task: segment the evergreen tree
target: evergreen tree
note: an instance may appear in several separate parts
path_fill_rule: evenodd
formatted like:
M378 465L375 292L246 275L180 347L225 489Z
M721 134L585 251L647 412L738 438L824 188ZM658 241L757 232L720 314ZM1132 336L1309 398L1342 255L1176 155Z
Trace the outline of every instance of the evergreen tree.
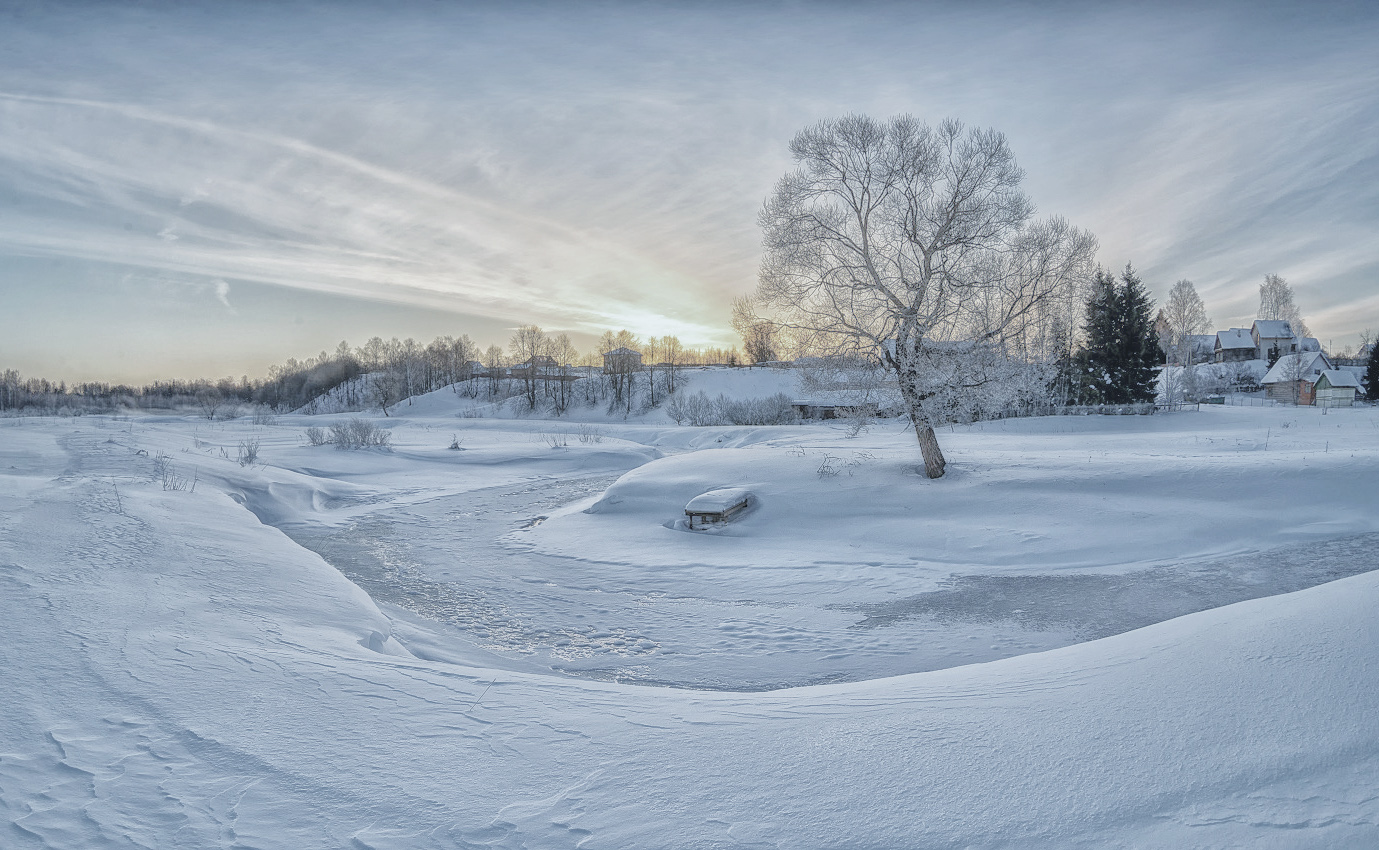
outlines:
M1127 264L1119 285L1111 273L1098 269L1093 282L1093 292L1087 304L1084 328L1086 340L1078 355L1082 402L1118 404L1152 400L1159 358L1158 335L1154 327L1153 304L1132 266Z
M1365 386L1365 399L1373 402L1379 401L1379 342L1371 346L1371 348L1364 378Z
M1084 344L1077 356L1079 381L1074 394L1079 403L1099 403L1107 401L1107 389L1113 384L1117 357L1115 342L1116 336L1117 289L1114 276L1099 268L1093 277L1092 292L1087 303L1083 329L1086 336Z
M1159 366L1160 352L1158 334L1154 326L1153 303L1131 265L1128 262L1121 276L1122 286L1118 294L1119 332L1121 351L1121 370L1116 402L1134 402L1153 401L1155 396L1155 381Z

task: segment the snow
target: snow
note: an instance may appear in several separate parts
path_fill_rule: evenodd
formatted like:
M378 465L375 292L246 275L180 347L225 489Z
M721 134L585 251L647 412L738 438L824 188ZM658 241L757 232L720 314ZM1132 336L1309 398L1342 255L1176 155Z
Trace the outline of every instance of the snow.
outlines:
M705 513L716 512L721 513L729 510L748 501L753 497L751 491L741 488L722 488L703 493L690 500L685 507L686 512L698 512Z
M1260 339L1293 339L1295 335L1289 322L1282 320L1256 320L1253 325L1253 329L1258 332Z
M1217 332L1216 339L1220 348L1227 350L1236 349L1257 348L1249 329L1231 328L1227 330Z
M0 609L7 659L0 671L0 847L129 847L1369 847L1379 843L1379 634L1372 615L1379 597L1376 409L1220 408L1151 417L1048 417L943 429L951 475L937 482L919 478L913 436L893 422L850 440L844 427L672 428L652 414L581 431L573 422L459 417L467 402L435 393L389 417L394 451L304 446L299 432L330 417L283 416L274 427L170 417L0 420ZM761 505L717 535L689 534L672 527L689 498L725 485L751 488ZM152 470L162 452L197 488L165 491ZM260 438L262 466L234 463L238 440Z
M1318 351L1305 353L1282 355L1269 370L1261 381L1265 385L1295 380L1294 376L1302 375L1308 378L1314 378L1327 368L1328 364L1323 354Z
M1359 378L1353 371L1349 370L1328 369L1322 371L1317 378L1325 377L1332 387L1347 387L1360 388Z

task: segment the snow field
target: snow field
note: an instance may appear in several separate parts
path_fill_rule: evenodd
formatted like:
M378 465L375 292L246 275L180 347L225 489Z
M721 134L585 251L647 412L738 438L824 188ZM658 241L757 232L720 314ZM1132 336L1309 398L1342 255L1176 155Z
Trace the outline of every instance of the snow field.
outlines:
M1209 410L1183 416L1020 420L944 431L954 478L934 483L906 477L915 453L902 430L886 425L855 441L828 427L684 430L647 423L609 424L601 442L550 447L540 434L561 424L459 419L438 410L394 422L394 453L300 446L304 417L267 428L166 419L0 422L0 610L8 648L0 688L12 697L0 719L0 845L20 847L839 847L1370 847L1379 841L1379 686L1376 572L1193 614L1110 637L989 662L902 675L909 619L859 631L858 617L884 617L958 576L1027 589L1201 567L1204 559L1283 560L1302 571L1307 551L1373 562L1372 547L1342 545L1374 531L1379 433L1373 411ZM324 536L433 595L456 583L494 603L490 632L525 622L531 653L373 599L291 535ZM558 633L610 636L638 623L674 689L556 674ZM743 483L761 496L761 507L717 535L667 529L695 488ZM768 683L773 666L804 679L842 666L885 677L759 693L685 689L699 669L715 681ZM196 492L162 490L150 468L159 451L198 477ZM241 467L218 453L251 433L260 436L262 466ZM819 456L868 452L853 475L818 476ZM999 622L958 623L947 631L1021 633ZM738 639L692 651L709 634L754 635L755 653ZM790 642L811 645L808 662L790 660ZM592 633L573 628L577 614L595 620ZM588 664L626 657L598 648ZM445 450L453 431L464 437L462 452Z

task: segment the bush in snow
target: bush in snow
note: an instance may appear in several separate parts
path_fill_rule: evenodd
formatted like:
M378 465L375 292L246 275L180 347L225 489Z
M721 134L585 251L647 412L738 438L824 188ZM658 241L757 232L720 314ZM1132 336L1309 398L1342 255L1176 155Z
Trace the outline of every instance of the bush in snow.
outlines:
M338 449L357 449L369 447L387 448L390 444L391 432L367 420L357 417L330 426L331 434L330 442L334 443Z
M258 454L260 446L260 441L257 437L247 440L241 440L238 445L238 463L242 466L251 466L257 462Z
M734 400L720 394L717 399L711 399L701 391L693 394L680 393L672 397L666 408L667 412L676 423L694 426L727 425L776 425L797 423L800 419L787 395L780 393L764 398Z
M329 436L326 429L316 426L311 426L306 429L305 436L311 446L320 446L329 442Z

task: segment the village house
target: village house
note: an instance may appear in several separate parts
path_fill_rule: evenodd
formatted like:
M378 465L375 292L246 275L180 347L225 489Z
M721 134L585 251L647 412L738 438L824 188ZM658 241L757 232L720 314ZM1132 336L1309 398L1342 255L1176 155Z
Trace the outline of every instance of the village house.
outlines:
M1253 338L1249 329L1231 328L1216 333L1214 349L1214 358L1217 363L1246 361L1264 358L1258 357L1257 344Z
M509 370L512 377L555 377L559 371L559 364L554 357L544 355L537 355Z
M1293 331L1289 322L1281 320L1255 320L1249 332L1256 351L1255 359L1271 360L1284 355L1297 353L1299 349L1297 336Z
M1261 382L1267 392L1268 398L1284 403L1303 405L1312 405L1314 401L1315 384L1322 373L1334 367L1322 352L1300 352L1282 356L1270 369Z

